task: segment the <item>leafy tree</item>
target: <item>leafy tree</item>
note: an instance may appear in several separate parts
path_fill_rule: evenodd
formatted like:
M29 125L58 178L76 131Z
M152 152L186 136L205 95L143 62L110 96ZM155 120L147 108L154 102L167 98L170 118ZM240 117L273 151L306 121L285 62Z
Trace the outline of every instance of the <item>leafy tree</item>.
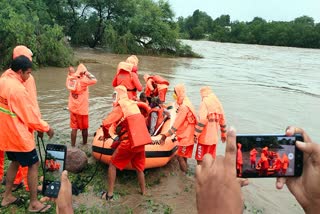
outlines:
M21 0L9 1L1 0L0 17L0 65L1 69L8 66L11 60L12 54L12 50L16 45L23 44L29 47L34 53L33 61L38 65L43 64L42 59L51 59L44 64L51 65L55 65L64 66L70 63L72 58L71 50L65 42L61 27L57 25L50 25L50 23L46 25L43 20L39 17L39 14L44 17L50 17L45 12L47 8L45 4L42 4L42 1L38 0L33 1L29 0ZM47 41L50 41L50 43L43 44ZM50 49L44 49L45 46ZM64 59L60 57L64 55ZM44 10L41 13L40 10ZM59 64L55 63L59 62Z

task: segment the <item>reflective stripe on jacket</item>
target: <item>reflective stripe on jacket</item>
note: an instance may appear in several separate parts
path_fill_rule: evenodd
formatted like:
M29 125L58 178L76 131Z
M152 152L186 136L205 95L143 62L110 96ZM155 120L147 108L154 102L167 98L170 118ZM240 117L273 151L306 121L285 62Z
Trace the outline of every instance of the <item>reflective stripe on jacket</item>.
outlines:
M9 70L5 76L0 78L0 150L3 151L24 152L28 152L34 149L35 147L33 132L35 130L43 132L47 132L49 129L49 125L45 121L41 120L39 109L35 104L24 85L22 80L16 72Z

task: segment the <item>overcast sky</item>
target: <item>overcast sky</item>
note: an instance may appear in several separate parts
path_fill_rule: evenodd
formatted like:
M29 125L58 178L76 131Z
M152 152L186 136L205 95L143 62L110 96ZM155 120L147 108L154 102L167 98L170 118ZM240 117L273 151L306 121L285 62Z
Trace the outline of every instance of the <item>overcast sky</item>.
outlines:
M177 18L180 16L186 17L192 14L194 10L198 9L204 11L214 19L219 16L223 14L229 14L232 20L247 21L251 21L254 17L258 16L263 18L270 22L271 20L278 21L290 21L297 17L304 15L310 16L314 18L315 22L320 22L320 0L169 0L169 2L172 6Z

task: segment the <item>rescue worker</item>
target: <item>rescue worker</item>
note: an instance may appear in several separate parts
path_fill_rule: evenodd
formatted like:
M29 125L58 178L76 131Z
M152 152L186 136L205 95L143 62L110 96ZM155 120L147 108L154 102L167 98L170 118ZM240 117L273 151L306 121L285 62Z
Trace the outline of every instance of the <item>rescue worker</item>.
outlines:
M198 141L196 153L195 158L199 164L202 160L204 155L210 153L214 159L216 156L216 146L218 142L219 138L219 131L220 129L221 138L220 136L222 142L225 142L226 138L226 125L224 111L222 105L219 100L214 94L208 86L200 88L200 92L202 99L200 106L199 113L199 120L195 128L195 137Z
M151 76L147 74L145 74L144 77L145 83L146 81L145 93L150 103L151 98L154 97L158 96L162 104L163 103L164 103L166 98L167 88L168 90L169 83L167 80L162 77L158 75L155 75Z
M269 165L268 156L268 147L264 147L262 150L260 159L259 163L260 167L259 175L262 176L262 175L267 176L268 174Z
M142 91L142 86L138 78L137 69L138 62L138 58L137 57L133 55L133 56L129 57L126 62L121 62L119 63L117 68L117 72L112 82L113 87L116 87L120 85L126 87L129 99L136 100L137 100L137 91Z
M76 143L77 131L78 129L82 130L83 145L87 144L88 133L89 121L88 123L89 105L89 90L88 86L96 84L97 80L94 75L92 75L82 63L78 65L76 72L73 67L69 67L69 73L66 82L66 88L70 90L68 107L70 112L70 126L72 130L71 133L71 146L74 147Z
M6 76L0 78L0 146L0 150L6 152L8 158L11 162L7 172L6 181L6 188L0 205L6 207L12 204L20 204L23 202L21 198L17 198L12 195L12 189L14 177L16 175L19 165L23 167L28 167L28 183L30 190L30 203L28 208L29 212L43 212L48 210L52 206L42 204L37 198L37 189L39 160L36 152L33 134L33 130L47 133L50 138L53 136L54 132L45 121L41 120L39 109L36 105L32 97L24 85L23 82L27 81L32 70L32 63L27 57L22 55L16 58L12 61L11 67Z
M29 189L27 178L28 172L28 167L23 167L19 166L14 182L13 189L11 190L15 191L24 185L27 192ZM37 98L37 94L35 82L34 78L31 73L29 77L24 83L23 81L23 84L30 95L31 99L34 103L37 109L37 112L39 112L39 116L41 117L40 109L39 108ZM13 50L12 58L14 59L21 55L26 56L31 62L33 54L31 50L25 46L23 45L18 45L20 46L16 46ZM0 150L0 182L3 178L4 170L3 165L4 167L4 152ZM3 77L9 74L10 69L7 70L7 71L3 73L1 77Z
M258 153L256 149L254 147L250 152L250 158L251 168L254 168L255 170L256 166L256 156Z
M149 112L148 121L147 125L151 136L155 135L160 132L161 127L167 118L170 118L170 113L167 109L160 106L161 102L159 98L157 97L155 97L151 99L151 103L150 105L151 109ZM157 131L157 133L154 132Z
M181 83L174 87L174 92L173 96L178 106L176 118L174 123L170 130L166 133L162 135L161 144L165 142L166 138L176 133L176 135L178 142L178 149L177 154L180 167L181 170L186 173L188 169L187 158L191 158L195 141L194 136L195 125L197 124L196 114L193 106L190 101L186 95L185 87Z
M142 195L146 194L144 173L145 163L145 145L152 142L146 126L142 126L140 125L146 121L141 114L136 102L129 99L127 93L125 86L116 86L114 94L114 107L111 113L103 120L103 128L108 130L109 136L114 140L113 145L116 144L115 146L112 146L115 150L112 156L108 171L108 192L103 191L101 197L102 198L108 200L112 200L116 175L116 169L122 170L131 162L132 167L136 169L139 184Z
M277 152L276 155L276 156L273 166L274 169L277 174L280 173L282 164L280 156Z
M240 178L242 176L242 172L243 162L242 155L241 146L243 146L239 143L237 143L237 167L236 165L237 170L237 174Z
M288 157L286 153L283 153L282 158L282 166L281 171L282 175L285 175L287 170L289 166L289 161Z

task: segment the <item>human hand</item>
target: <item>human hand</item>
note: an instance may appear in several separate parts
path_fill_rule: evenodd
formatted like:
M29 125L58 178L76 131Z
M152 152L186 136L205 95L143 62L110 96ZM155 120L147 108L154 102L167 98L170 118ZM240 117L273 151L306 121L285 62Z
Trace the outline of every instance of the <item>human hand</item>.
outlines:
M42 197L41 202L50 201L54 201L56 204L56 213L59 214L72 214L74 213L72 205L72 185L68 178L68 172L65 170L64 170L61 175L61 183L59 193L57 198Z
M237 151L236 142L236 134L234 129L230 129L227 134L227 142L225 156L218 156L214 160L210 154L205 155L201 164L196 167L196 197L198 213L243 213L243 200L241 190L241 186L245 186L249 184L247 179L237 179L236 174L236 155Z
M163 145L165 143L166 137L164 134L161 134L160 144Z
M54 130L50 127L48 131L46 132L49 137L50 140L52 138L54 134Z
M303 129L291 126L286 129L286 135L291 136L295 134L300 134L303 136L304 142L297 141L296 145L303 153L303 171L301 176L299 177L286 178L282 177L277 179L276 186L278 189L282 189L285 183L286 184L291 193L295 196L296 199L303 208L306 213L318 213L320 209L320 187L319 183L320 177L320 145L312 142L311 138L307 134Z
M43 139L44 134L42 133L44 132L37 131L37 137L41 139Z
M223 136L222 135L221 140L224 144L225 143L227 138Z

